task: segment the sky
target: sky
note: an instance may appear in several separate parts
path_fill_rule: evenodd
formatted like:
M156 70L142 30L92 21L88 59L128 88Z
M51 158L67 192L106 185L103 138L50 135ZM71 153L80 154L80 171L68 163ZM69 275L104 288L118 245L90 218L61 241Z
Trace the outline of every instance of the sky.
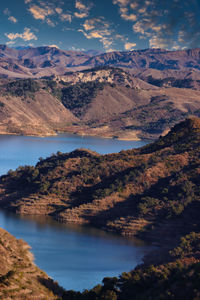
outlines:
M10 47L27 46L37 47L46 45L51 46L55 46L61 49L82 51L97 50L104 52L116 51L126 51L151 48L162 48L172 50L186 49L200 47L200 0L92 0L7 0L5 1L0 1L0 44L5 44Z

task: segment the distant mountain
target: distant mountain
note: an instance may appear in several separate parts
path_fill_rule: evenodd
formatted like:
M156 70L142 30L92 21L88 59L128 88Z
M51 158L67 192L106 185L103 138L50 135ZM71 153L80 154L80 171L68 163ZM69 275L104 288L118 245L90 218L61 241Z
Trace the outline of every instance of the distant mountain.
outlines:
M9 77L38 77L54 75L62 75L67 71L81 70L82 69L108 65L123 68L127 68L130 70L143 70L147 69L160 70L179 70L183 71L200 70L200 49L198 48L189 50L171 51L160 49L150 49L125 52L120 52L118 51L100 54L94 50L84 52L68 51L61 50L55 47L51 47L47 46L35 48L19 49L9 48L5 45L0 45L0 74Z
M200 48L195 49L176 51L170 51L162 49L152 49L140 50L125 52L117 52L119 51L113 52L105 53L89 59L82 65L93 66L97 66L108 65L112 66L129 68L142 69L170 70L176 70L193 68L200 70Z
M23 50L31 48L30 46L19 46L15 47L11 47L17 50Z
M87 50L89 51L84 51L84 53L90 56L96 56L101 54L104 52L97 50Z
M90 57L82 52L68 51L64 51L54 47L45 46L43 47L23 49L17 50L18 49L9 48L4 45L0 45L0 74L9 77L18 77L20 78L49 76L53 74L62 74L71 68L81 65Z

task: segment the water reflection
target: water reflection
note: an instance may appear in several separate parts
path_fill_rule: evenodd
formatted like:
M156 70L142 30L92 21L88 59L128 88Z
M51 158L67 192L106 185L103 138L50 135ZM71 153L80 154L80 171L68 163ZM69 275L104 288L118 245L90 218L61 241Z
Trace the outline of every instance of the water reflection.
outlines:
M67 289L82 290L86 288L91 288L102 280L105 276L116 276L125 271L129 271L142 261L142 257L151 250L151 246L145 244L139 240L128 238L126 239L113 234L102 231L95 228L61 224L53 220L49 217L19 216L4 211L0 211L0 226L18 238L22 238L30 244L35 257L35 261L38 266L44 270L61 285Z

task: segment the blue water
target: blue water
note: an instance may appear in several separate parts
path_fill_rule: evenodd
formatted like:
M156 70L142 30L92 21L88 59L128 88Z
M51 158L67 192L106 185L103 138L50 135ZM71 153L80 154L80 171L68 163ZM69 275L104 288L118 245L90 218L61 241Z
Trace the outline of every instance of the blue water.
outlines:
M127 239L106 233L102 231L91 228L65 225L60 224L48 218L22 217L0 211L0 226L5 229L16 237L24 239L32 248L36 264L55 280L62 286L67 289L81 290L91 288L100 282L105 276L118 276L121 272L133 269L136 265L142 261L142 257L152 248L134 239ZM121 141L117 140L88 137L82 137L71 135L61 135L54 137L41 138L35 137L9 136L0 136L0 174L4 174L10 169L14 169L21 165L32 165L36 163L39 157L46 157L58 151L67 152L71 151L77 148L87 148L105 154L142 146L147 143L143 141Z
M33 165L37 163L39 157L45 158L53 153L55 153L58 151L65 152L69 152L77 148L85 148L90 149L102 154L117 152L128 149L141 147L147 143L146 141L124 141L112 139L107 139L91 137L82 137L74 135L66 135L62 134L57 136L41 138L39 137L11 136L4 135L0 135L0 175L4 174L10 169L15 169L21 165Z
M109 234L99 230L91 228L75 226L63 225L53 221L48 218L40 218L22 217L10 214L0 210L0 227L5 229L16 237L25 240L31 246L35 259L35 263L62 286L67 289L71 289L79 291L90 288L101 282L104 277L111 276L117 276L124 271L129 271L142 261L142 257L148 252L151 247L143 244L141 241L134 239L126 239L115 235Z

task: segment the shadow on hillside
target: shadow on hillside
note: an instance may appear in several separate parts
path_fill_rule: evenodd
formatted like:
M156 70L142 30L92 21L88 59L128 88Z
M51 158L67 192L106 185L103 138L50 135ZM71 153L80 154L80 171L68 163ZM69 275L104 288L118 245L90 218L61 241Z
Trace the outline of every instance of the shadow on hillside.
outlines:
M61 297L63 296L65 291L62 287L58 285L58 283L50 278L47 279L42 277L38 277L38 281L48 289L49 291L53 292L54 295Z

